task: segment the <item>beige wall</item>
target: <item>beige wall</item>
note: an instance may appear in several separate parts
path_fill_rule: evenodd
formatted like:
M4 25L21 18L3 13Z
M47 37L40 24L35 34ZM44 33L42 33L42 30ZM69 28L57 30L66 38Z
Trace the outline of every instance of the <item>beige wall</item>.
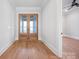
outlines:
M61 37L62 25L62 13L61 8L62 10L61 5L61 1L55 0L50 0L48 4L47 4L45 8L43 8L41 18L42 16L41 23L41 38L44 43L58 56L61 57L62 55L62 41Z
M4 51L5 50L6 50L9 45L13 43L13 41L15 41L16 32L15 27L16 29L15 24L15 19L16 21L15 16L15 9L13 8L12 7L9 2L8 0L0 0L0 56Z
M73 10L66 12L65 13L63 16L63 21L64 19L63 26L64 24L63 28L63 31L64 35L74 38L78 39L79 41L79 8L73 8Z

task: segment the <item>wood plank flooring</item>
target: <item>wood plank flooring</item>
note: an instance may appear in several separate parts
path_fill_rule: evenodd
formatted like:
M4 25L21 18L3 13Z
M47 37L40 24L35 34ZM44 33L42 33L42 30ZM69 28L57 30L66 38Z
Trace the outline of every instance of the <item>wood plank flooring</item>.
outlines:
M37 40L29 40L31 41L27 40L26 41L24 40L19 40L15 42L1 57L0 55L0 59L58 59L58 57L49 50L48 47L45 46L41 41Z
M63 37L63 59L79 59L79 40L74 39L66 37Z

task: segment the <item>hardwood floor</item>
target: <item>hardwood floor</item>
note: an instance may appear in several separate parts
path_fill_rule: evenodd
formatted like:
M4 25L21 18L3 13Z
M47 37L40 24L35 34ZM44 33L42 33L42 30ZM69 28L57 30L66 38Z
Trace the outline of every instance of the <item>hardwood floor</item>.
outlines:
M5 53L1 56L0 55L0 59L58 59L58 57L51 52L41 41L37 40L32 40L28 41L30 40L24 41L26 40L22 41L24 40L18 40L20 41L16 41Z
M79 40L74 39L66 37L63 37L63 59L79 59Z

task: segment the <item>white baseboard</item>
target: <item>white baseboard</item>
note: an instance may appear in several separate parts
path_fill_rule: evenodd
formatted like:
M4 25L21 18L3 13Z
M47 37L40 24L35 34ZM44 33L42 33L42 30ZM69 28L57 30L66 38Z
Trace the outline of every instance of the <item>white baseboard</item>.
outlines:
M39 34L38 36L38 40L41 40L41 36Z
M18 37L17 35L16 40L19 40L19 36Z
M46 41L42 40L42 41L53 53L60 58L61 58L61 54L60 56L58 52L56 49L58 49L50 44L50 47L49 45Z
M73 39L79 40L79 37L68 35L63 34L65 35L62 36L67 37Z
M12 45L15 41L15 40L11 42L10 42L3 48L2 49L0 52L0 56Z

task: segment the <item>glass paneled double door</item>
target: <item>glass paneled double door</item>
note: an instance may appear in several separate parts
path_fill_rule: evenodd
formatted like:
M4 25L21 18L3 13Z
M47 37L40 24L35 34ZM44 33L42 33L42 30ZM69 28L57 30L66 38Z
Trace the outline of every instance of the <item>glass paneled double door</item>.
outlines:
M22 39L37 39L38 37L38 17L37 19L38 15L36 14L20 14L19 17L20 15L19 20L19 38Z

